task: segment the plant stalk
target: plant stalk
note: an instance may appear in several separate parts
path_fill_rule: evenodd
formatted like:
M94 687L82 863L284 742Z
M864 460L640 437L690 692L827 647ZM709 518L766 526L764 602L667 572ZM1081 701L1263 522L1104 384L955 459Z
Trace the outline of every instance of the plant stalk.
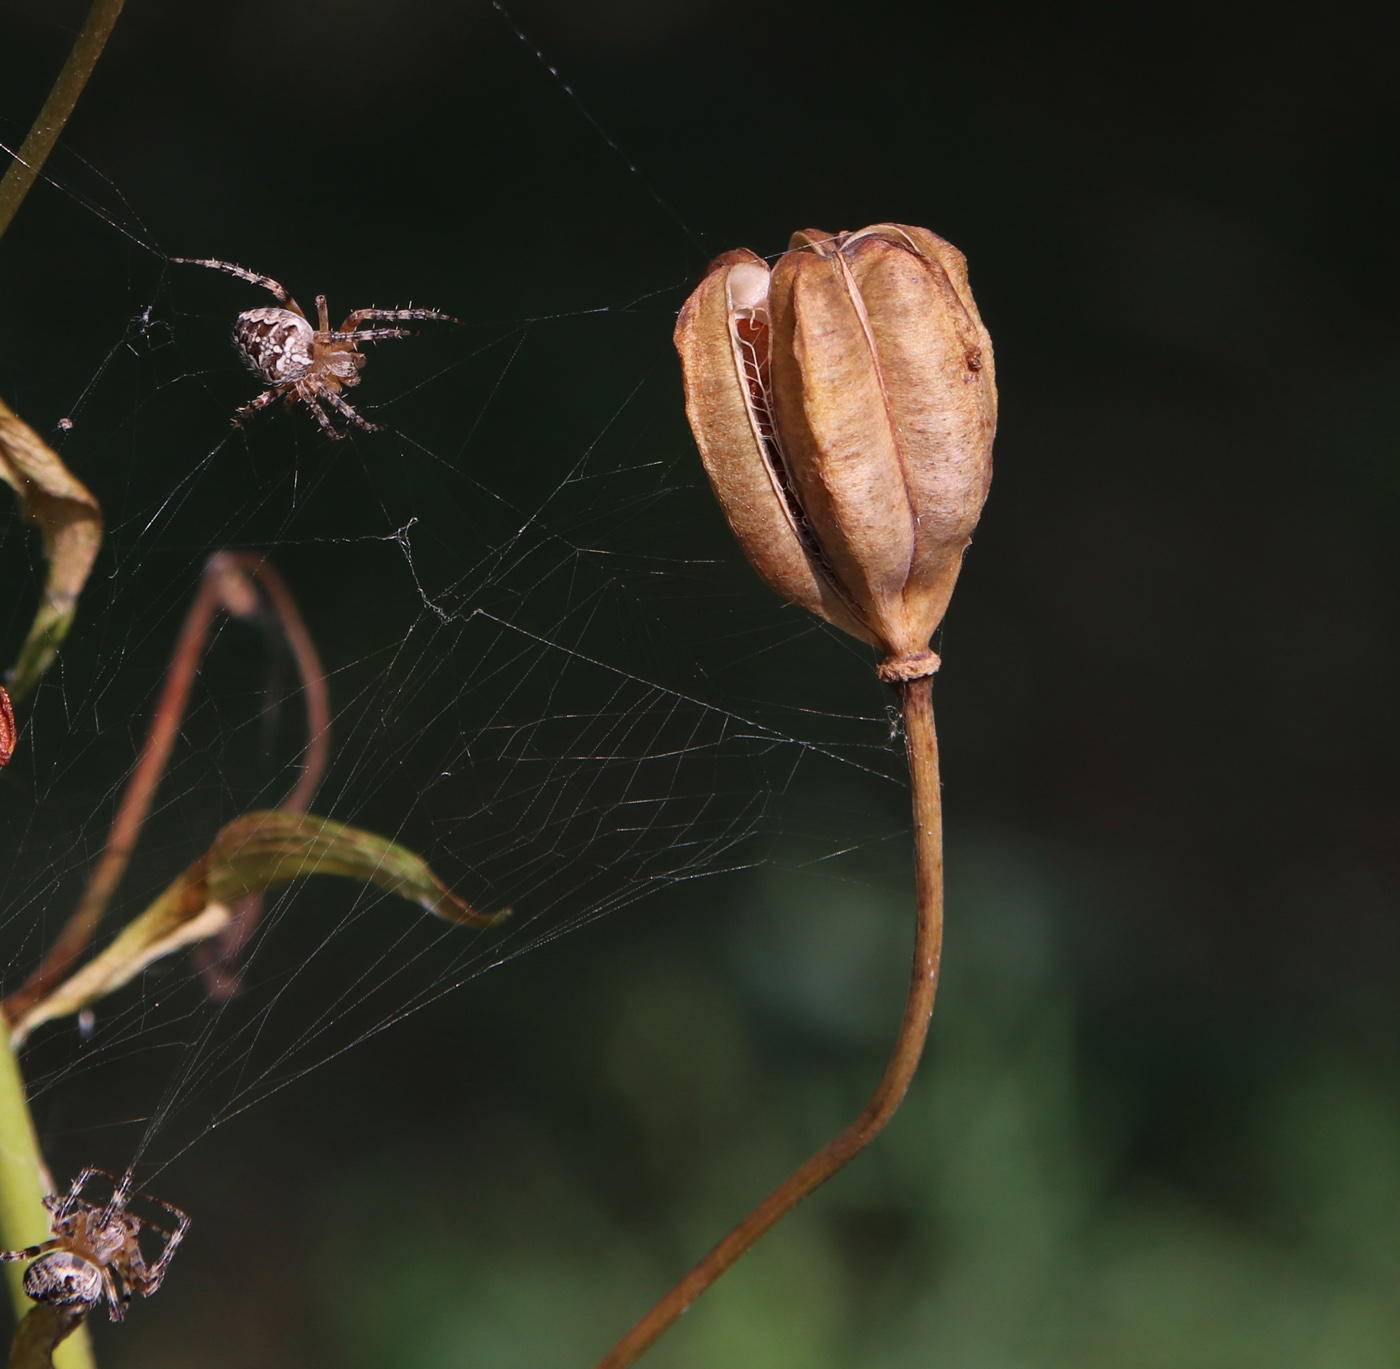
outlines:
M14 1250L42 1242L50 1235L49 1216L41 1201L53 1187L40 1151L18 1062L9 1042L7 1031L0 1031L0 1248ZM94 1363L86 1329L79 1327L55 1353L55 1369L93 1369ZM23 1263L6 1263L5 1268L18 1321L24 1319L34 1306L22 1291ZM23 1344L32 1348L39 1326L31 1324Z
M307 813L329 762L331 718L328 690L323 669L313 641L287 585L269 563L252 553L224 553L229 563L256 577L275 611L284 637L295 658L301 683L306 716L306 742L299 779L280 807L283 812ZM251 892L233 902L229 923L216 938L195 945L191 956L212 999L225 999L237 991L239 982L237 969L242 950L254 931L263 911L264 894Z
M178 734L219 598L218 583L206 574L183 626L142 751L122 799L104 850L90 877L78 907L29 979L4 1000L4 1016L12 1025L64 977L86 945L106 909L126 869Z
M931 698L931 677L903 684L903 714L912 793L916 887L916 933L910 988L894 1050L874 1094L856 1120L805 1163L758 1205L665 1295L599 1363L595 1369L621 1369L634 1363L712 1284L786 1214L859 1153L883 1128L904 1098L922 1054L935 997L941 953L943 921L943 870L941 798L937 742Z
M122 9L125 0L94 0L82 29L44 105L0 184L0 234L1 238L37 177L73 111Z
M69 973L103 917L129 864L179 733L215 617L220 612L235 613L223 586L228 575L253 576L261 583L297 663L307 718L307 740L297 784L280 807L286 812L306 812L329 760L330 708L324 672L312 640L289 589L275 569L254 553L223 551L210 557L180 632L143 747L120 804L103 851L78 906L32 975L0 1004L0 1026L16 1023ZM217 952L198 961L214 996L227 996L234 981L232 971L239 949L251 934L261 907L260 895L238 899L234 919Z

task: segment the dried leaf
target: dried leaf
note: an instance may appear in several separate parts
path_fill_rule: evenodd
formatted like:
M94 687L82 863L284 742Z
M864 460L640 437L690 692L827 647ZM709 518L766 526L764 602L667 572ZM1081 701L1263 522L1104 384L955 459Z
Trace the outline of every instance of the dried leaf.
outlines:
M79 596L100 548L103 516L97 500L38 436L0 400L0 478L15 490L23 518L40 528L49 569L37 614L16 662L5 681L13 698L17 701L31 690L48 668L73 622Z
M229 905L241 896L278 887L311 874L343 875L400 895L444 920L479 927L492 926L508 914L481 915L450 891L420 857L381 836L316 816L269 810L250 813L224 826L207 853L180 875L146 910L125 927L104 950L23 1015L13 1028L11 1041L16 1047L41 1023L77 1012L127 983L152 962L221 930L230 919Z

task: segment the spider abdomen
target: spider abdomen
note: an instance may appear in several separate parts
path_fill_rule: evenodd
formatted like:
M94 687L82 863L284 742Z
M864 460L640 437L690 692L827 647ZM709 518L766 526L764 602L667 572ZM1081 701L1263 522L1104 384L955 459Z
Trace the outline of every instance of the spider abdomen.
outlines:
M68 1251L56 1250L34 1261L25 1272L23 1282L24 1293L34 1301L59 1308L95 1303L103 1296L102 1274L98 1267L89 1261Z
M268 382L276 384L297 379L310 371L314 358L314 332L307 320L287 309L267 307L247 311L238 316L234 329L235 346L247 367Z

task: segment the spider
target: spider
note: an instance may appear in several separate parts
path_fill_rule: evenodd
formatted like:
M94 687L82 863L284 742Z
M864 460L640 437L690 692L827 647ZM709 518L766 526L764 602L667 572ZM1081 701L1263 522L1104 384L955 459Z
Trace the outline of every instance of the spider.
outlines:
M313 329L302 309L279 282L222 260L174 258L172 262L202 266L226 273L266 289L284 306L252 309L237 316L233 333L235 347L246 366L270 387L236 412L232 423L242 427L252 415L283 395L289 409L298 401L305 403L330 439L344 438L322 405L326 402L352 423L367 431L379 431L381 426L366 421L340 394L341 389L358 385L366 358L356 350L360 343L413 336L413 331L399 328L370 328L360 332L360 324L369 320L393 322L431 320L459 323L453 316L429 309L358 309L351 313L338 330L331 330L326 296L317 296L318 327Z
M65 1195L50 1194L42 1201L51 1214L51 1239L19 1251L0 1251L0 1262L34 1259L23 1277L24 1292L34 1301L60 1308L92 1308L105 1293L111 1321L121 1321L134 1293L149 1297L159 1289L174 1253L191 1225L189 1217L173 1205L131 1188L132 1175L129 1169L120 1181L104 1171L90 1166L82 1170ZM173 1214L177 1223L173 1233L129 1213L127 1205L132 1196L140 1196ZM164 1249L154 1264L147 1267L137 1239L144 1226L167 1238ZM113 1184L113 1195L104 1207L83 1200L81 1194L90 1179L102 1176Z

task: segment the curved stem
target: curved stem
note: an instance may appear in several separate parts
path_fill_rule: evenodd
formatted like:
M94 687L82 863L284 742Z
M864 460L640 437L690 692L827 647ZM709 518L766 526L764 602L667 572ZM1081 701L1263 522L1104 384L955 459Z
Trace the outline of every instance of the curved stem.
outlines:
M253 613L257 604L243 576L256 576L265 591L295 657L302 684L307 720L307 739L298 782L282 806L286 811L305 812L329 761L330 710L324 670L291 593L278 573L257 554L223 551L208 558L199 589L185 617L140 756L128 782L103 851L78 906L31 976L0 1004L5 1020L16 1023L66 975L90 940L123 877L155 797L183 721L214 618L219 611L245 617ZM247 898L240 901L237 941L230 939L220 954L230 964L255 924L257 912ZM209 984L219 993L227 979L227 965L210 962Z
M0 184L0 237L5 232L48 157L71 114L105 45L125 0L94 0L84 25L43 107Z
M91 938L125 872L179 732L212 620L220 601L220 588L215 577L206 574L186 617L143 748L124 793L105 846L77 908L30 977L3 1001L4 1014L10 1023L16 1022L66 974Z
M306 746L301 758L301 773L295 786L279 807L286 812L303 813L308 810L329 762L331 731L331 713L325 673L317 651L294 598L280 574L262 556L245 552L228 553L230 562L257 578L273 607L281 629L297 665L306 717Z
M253 553L228 553L230 561L259 580L278 617L283 635L295 658L301 682L306 718L307 740L298 781L280 807L284 812L303 813L308 810L328 764L331 730L330 704L324 671L312 639L287 584L268 562ZM259 892L244 895L231 905L229 922L214 940L201 942L193 949L192 958L205 983L206 991L215 999L227 998L236 992L239 983L237 968L242 951L259 922L265 897Z
M912 789L916 886L916 935L910 986L902 1021L891 1058L872 1097L856 1120L798 1169L750 1213L668 1292L597 1365L597 1369L621 1369L632 1364L704 1293L707 1288L795 1206L858 1154L888 1122L906 1093L922 1053L935 996L941 951L943 916L943 874L941 800L937 743L931 700L930 677L902 685L906 746Z

